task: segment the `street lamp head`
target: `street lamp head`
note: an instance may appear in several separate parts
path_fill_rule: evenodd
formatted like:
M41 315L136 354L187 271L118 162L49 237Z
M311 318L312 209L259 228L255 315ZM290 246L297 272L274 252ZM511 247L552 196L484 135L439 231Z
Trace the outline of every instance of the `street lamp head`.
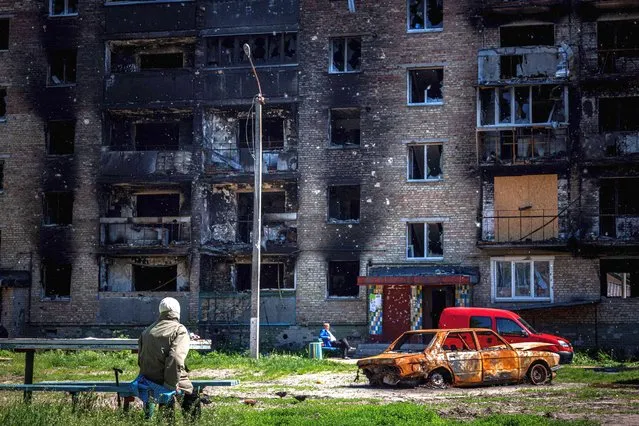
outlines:
M243 46L243 50L246 56L250 58L251 56L251 51L250 47L246 42Z

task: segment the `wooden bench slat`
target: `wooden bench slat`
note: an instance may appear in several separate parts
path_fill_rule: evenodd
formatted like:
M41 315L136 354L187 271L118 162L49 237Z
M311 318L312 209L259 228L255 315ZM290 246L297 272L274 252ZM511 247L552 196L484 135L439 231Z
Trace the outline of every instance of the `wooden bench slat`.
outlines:
M50 381L31 384L0 384L0 390L46 391L81 392L110 392L124 394L131 394L128 381L117 385L113 382L60 382ZM194 387L201 388L208 386L234 386L239 384L239 380L192 380Z

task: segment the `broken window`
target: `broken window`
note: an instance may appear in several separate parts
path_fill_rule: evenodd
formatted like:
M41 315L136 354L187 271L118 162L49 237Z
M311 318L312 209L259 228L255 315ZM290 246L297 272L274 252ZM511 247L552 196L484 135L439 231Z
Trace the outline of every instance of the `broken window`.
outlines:
M286 269L284 263L261 263L260 268L260 290L270 290L293 289L293 281L286 276ZM237 263L236 268L235 287L237 291L251 291L252 271L252 264L247 264Z
M407 258L438 258L443 257L443 223L416 222L407 224Z
M72 268L70 264L59 264L52 262L45 262L42 268L42 278L43 294L44 298L50 299L69 298L70 296L71 284L71 276Z
M566 109L567 87L558 85L536 85L534 86L525 86L494 88L480 88L478 97L479 105L479 126L494 126L496 122L500 125L523 125L538 124L567 123Z
M182 52L176 52L174 53L150 53L140 54L140 70L167 69L184 68L184 56Z
M177 265L163 265L159 266L153 265L132 265L133 269L133 291L146 291L173 292L177 291L177 277L178 279Z
M337 186L330 186L328 192L329 211L328 212L328 220L337 222L348 221L353 221L358 222L360 217L360 185L339 185Z
M418 145L408 145L408 180L438 180L442 178L442 163L441 165L443 144L422 144Z
M49 7L49 15L52 16L77 15L77 6L78 0L50 0Z
M47 125L47 155L66 155L73 154L74 150L75 128L75 120L67 120L65 121L50 121Z
M553 260L549 259L536 259L530 260L522 258L511 259L494 259L491 261L492 273L492 289L494 300L515 299L524 300L537 299L550 300L551 296L553 273Z
M73 201L73 192L48 192L44 194L44 225L68 225L72 223Z
M209 37L206 42L207 46L207 55L206 60L209 67L249 66L249 62L243 50L243 46L246 42L251 48L251 53L255 66L268 65L293 64L297 62L296 45L297 37L297 33L275 33L271 34L262 34L237 36Z
M420 31L436 29L443 29L443 0L407 0L408 6L408 31Z
M360 266L359 261L330 261L328 267L328 297L357 297L359 294L359 288L357 284L357 278L359 275L359 270Z
M552 46L555 44L554 31L554 25L550 24L542 24L538 25L518 25L504 26L500 27L500 47L506 47L542 46Z
M54 86L76 84L76 50L62 50L60 51L52 52L49 57L49 85Z
M632 131L639 131L639 120L637 120L637 111L639 111L639 97L619 97L615 98L599 98L599 126L601 132Z
M431 68L429 69L413 69L408 71L408 103L412 105L415 104L439 104L443 102L443 68Z
M136 150L140 151L171 150L179 150L180 126L180 122L152 122L148 123L135 123L135 142Z
M635 19L624 21L619 20L611 21L602 21L598 22L597 31L598 53L599 67L600 71L606 73L635 72L639 70L639 21Z
M238 241L245 243L251 243L254 206L254 192L240 192L238 195ZM267 192L262 192L262 214L281 213L285 213L285 192L281 191Z
M633 238L639 228L639 197L636 196L636 191L639 186L639 178L614 178L612 179L602 179L600 185L599 193L600 213L599 223L600 229L600 236L607 237L625 239Z
M139 194L136 196L137 212L136 217L176 217L180 215L180 194Z
M330 141L331 145L343 146L356 145L360 145L360 110L357 108L334 108L329 111L330 115Z
M639 264L636 259L608 259L600 261L601 274L601 295L610 298L632 298L639 297Z
M361 70L361 39L358 37L342 37L331 40L329 56L330 59L329 68L330 73L340 73L357 72Z
M7 18L0 18L0 50L9 50L9 31L10 25L9 27L10 20Z

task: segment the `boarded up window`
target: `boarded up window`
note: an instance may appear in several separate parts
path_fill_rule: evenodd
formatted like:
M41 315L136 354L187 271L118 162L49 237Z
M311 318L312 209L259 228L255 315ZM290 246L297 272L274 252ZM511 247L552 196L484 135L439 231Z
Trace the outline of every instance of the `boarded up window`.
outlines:
M558 221L556 217L558 213L557 186L557 175L528 175L526 176L517 176L495 177L494 190L494 220L496 241L518 241L522 240L541 241L558 237Z

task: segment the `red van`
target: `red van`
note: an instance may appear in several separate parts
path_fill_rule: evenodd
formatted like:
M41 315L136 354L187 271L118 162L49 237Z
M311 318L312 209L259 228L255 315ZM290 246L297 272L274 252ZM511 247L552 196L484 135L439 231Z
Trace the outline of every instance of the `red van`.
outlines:
M439 328L445 329L458 328L489 328L501 335L508 343L529 342L541 342L548 343L548 345L537 349L551 351L560 355L560 364L566 364L571 363L574 355L573 347L567 339L549 334L539 333L518 315L511 311L491 308L467 307L450 307L444 309L439 320Z

